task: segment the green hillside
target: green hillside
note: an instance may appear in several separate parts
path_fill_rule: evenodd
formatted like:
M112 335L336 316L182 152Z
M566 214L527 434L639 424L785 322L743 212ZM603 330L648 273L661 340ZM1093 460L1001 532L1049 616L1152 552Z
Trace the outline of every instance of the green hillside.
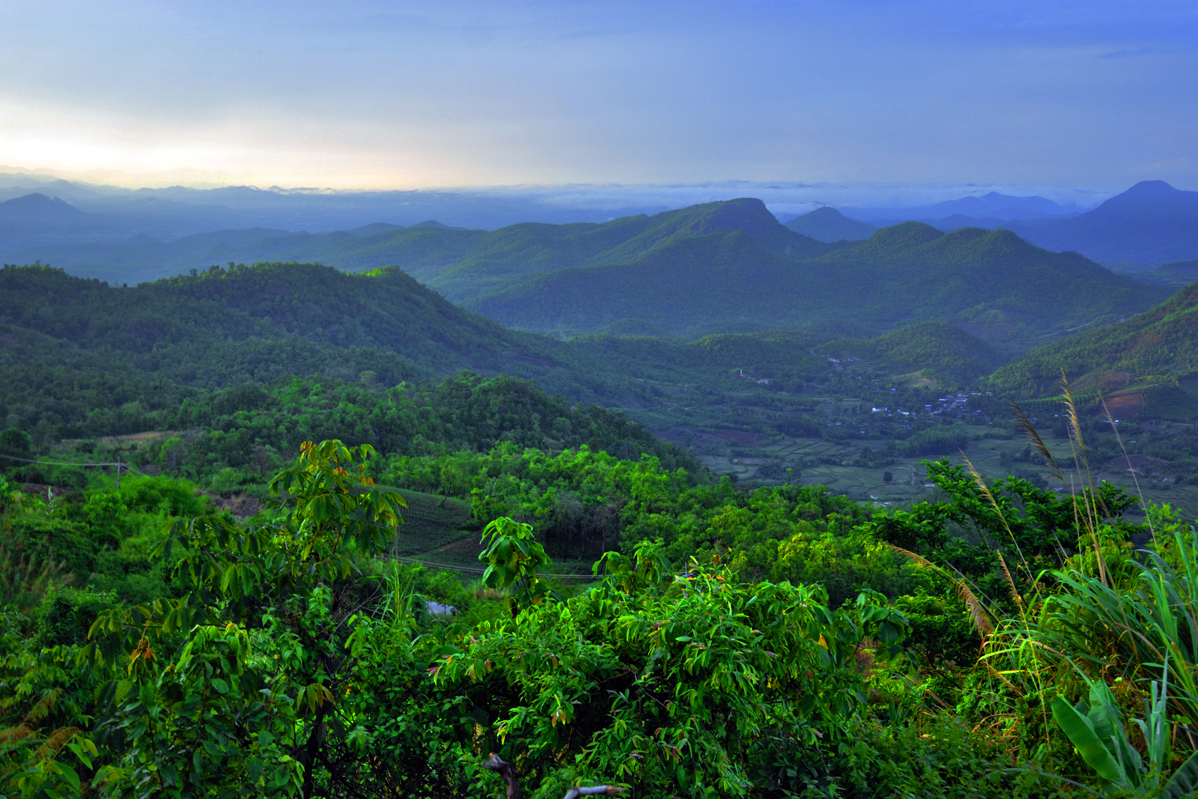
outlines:
M1059 393L1062 369L1076 392L1108 395L1134 415L1142 412L1151 416L1190 418L1198 414L1198 387L1194 378L1198 371L1198 282L1176 293L1159 305L1130 319L1076 335L1061 341L1034 349L1015 362L996 371L987 381L994 391L1019 397L1042 397Z
M919 371L941 382L967 383L993 371L1003 360L1000 354L985 342L953 325L940 322L924 322L870 339L840 339L819 346L821 352L866 360L888 369Z
M414 263L407 259L393 261L452 300L469 304L475 297L508 287L519 278L562 270L626 263L691 242L740 230L766 251L789 257L808 257L826 252L828 246L783 228L759 200L743 199L699 205L650 216L627 217L603 224L548 225L531 223L507 227L478 239L471 251L455 262L429 266Z
M687 239L647 254L627 264L561 270L526 279L463 305L511 327L576 334L598 330L614 320L640 319L651 324L668 336L693 336L726 331L742 332L782 327L795 320L792 299L811 276L810 271L785 257L771 253L742 231Z
M356 275L313 264L261 264L181 276L123 289L44 267L4 267L0 272L0 368L8 380L0 389L0 421L24 429L42 428L45 436L94 419L87 429L135 432L149 415L175 407L198 392L314 376L384 388L467 370L535 379L544 390L580 401L633 410L661 403L662 396L689 396L682 404L696 404L698 389L728 381L741 368L757 375L801 382L827 365L810 353L810 336L783 332L712 336L696 341L606 336L585 337L566 342L510 329L453 305L393 266Z
M362 236L347 232L320 235L298 234L264 239L236 251L235 261L315 261L354 271L394 264L456 303L508 286L521 278L558 270L628 262L688 240L742 229L766 250L792 257L808 257L826 252L830 247L783 228L759 200L745 199L699 205L649 216L643 215L620 218L604 224L583 223L559 225L526 222L491 232L425 225Z
M819 260L845 295L858 285L862 287L855 299L861 319L877 319L877 324L888 329L920 321L949 321L1003 349L1019 349L1047 337L1057 337L1074 329L1100 324L1150 307L1162 294L1072 253L1053 253L1028 244L1010 231L963 228L944 234L921 223L907 223L882 230L860 245L833 252ZM852 305L845 303L841 309L847 314Z
M1147 309L1161 293L1072 254L1056 254L1034 247L1005 230L962 229L946 234L916 222L880 230L866 241L832 250L818 257L798 260L772 252L744 232L693 238L654 251L626 264L557 271L525 279L463 305L513 327L571 333L594 331L619 320L639 320L669 335L695 336L711 332L811 327L848 318L876 334L923 321L950 321L1002 349L1017 350L1076 329Z
M287 351L307 360L333 348L340 353L373 350L405 362L407 374L441 373L464 367L498 370L545 357L544 340L508 331L490 321L456 307L394 267L356 276L313 264L261 264L254 267L214 268L206 272L123 288L72 277L57 269L5 267L0 273L0 320L87 348L125 353L142 369L175 371L190 369L207 353L215 354L209 379L218 385L233 379L263 379ZM285 340L290 343L277 353L254 356L250 374L227 374L237 369L236 349L260 342ZM290 363L291 374L310 372Z

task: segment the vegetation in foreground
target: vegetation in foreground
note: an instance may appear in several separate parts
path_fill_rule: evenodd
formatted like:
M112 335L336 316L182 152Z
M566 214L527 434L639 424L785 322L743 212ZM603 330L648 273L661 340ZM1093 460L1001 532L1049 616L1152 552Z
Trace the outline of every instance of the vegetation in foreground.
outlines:
M796 486L742 492L727 482L703 485L653 459L626 461L586 449L550 453L504 446L488 452L377 459L371 447L305 443L298 460L271 480L269 509L244 522L212 509L185 484L161 476L94 485L75 498L44 503L5 485L2 520L5 579L0 756L0 793L25 796L234 796L448 796L499 794L499 781L481 770L487 751L517 764L531 796L558 797L578 783L616 783L644 796L766 796L1189 795L1198 785L1195 593L1198 534L1162 509L1138 525L1122 517L1133 500L1105 484L1065 498L1015 478L991 484L944 462L928 465L944 499L884 515ZM404 535L402 494L382 484L423 481L425 490L469 492L485 570L477 586L386 558ZM598 557L593 581L581 588L556 579L552 557L606 513L610 525L581 542Z
M291 374L295 363L333 363L374 332L316 327L278 351L252 331L209 360L178 357L170 369L197 368L196 375L152 373L153 360L186 353L193 325L213 348L224 330L200 313L157 318L183 349L161 351L112 316L116 337L82 326L38 332L71 319L50 314L5 329L6 357L43 381L10 385L0 446L12 482L0 487L0 795L177 795L428 796L499 794L498 779L480 769L488 751L518 765L530 795L559 796L575 782L619 783L645 796L1188 795L1195 789L1195 533L1166 507L1138 516L1127 493L1089 478L1110 455L1074 402L1021 456L1001 462L1015 473L994 482L943 459L925 467L937 494L885 512L804 484L777 463L783 483L751 489L704 473L690 456L616 413L568 403L523 380L466 375L385 389L399 376L435 365L392 359L353 374L220 385L235 374ZM838 399L807 395L805 354L783 394L731 373L729 394L754 392L752 414L810 433L796 407L824 408L826 445L860 438L881 444L855 456L882 473L899 457L935 456L961 441L961 429L916 386L890 386L849 364L826 378ZM737 358L767 338L712 337L678 349ZM898 363L913 356L901 338L838 344ZM618 339L611 349L631 364L653 349L650 340ZM199 308L225 277L181 279ZM859 394L886 391L886 417L848 401L851 384ZM922 349L954 341L931 326L906 340ZM479 577L472 584L412 562L439 562ZM515 336L485 357L528 358ZM961 369L990 356L960 340ZM1072 482L1057 464L1064 447L1079 455ZM84 435L41 458L68 424ZM72 460L123 465L119 481ZM159 434L107 442L95 436L153 428ZM301 302L280 325L317 318ZM793 349L803 334L779 334L777 350ZM275 267L240 275L259 281Z

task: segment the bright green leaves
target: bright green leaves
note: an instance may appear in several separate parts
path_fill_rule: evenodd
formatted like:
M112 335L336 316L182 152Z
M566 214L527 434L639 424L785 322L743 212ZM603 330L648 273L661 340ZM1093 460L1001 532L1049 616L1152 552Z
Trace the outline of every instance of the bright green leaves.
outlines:
M740 583L728 569L673 574L656 544L644 544L632 559L610 553L603 561L607 578L585 594L563 602L543 602L494 627L477 628L444 651L434 672L437 685L472 696L490 710L490 732L521 758L521 768L547 797L560 785L576 780L629 782L647 795L745 796L761 778L761 752L777 747L789 752L831 743L863 707L863 681L855 659L866 637L887 637L897 646L905 630L905 619L873 593L841 612L830 611L822 587ZM523 555L514 541L523 531L500 524L491 536L491 554L497 564Z
M502 516L488 524L483 533L483 541L487 543L487 549L479 555L479 560L488 564L481 581L488 588L506 591L510 590L516 592L519 608L540 603L551 591L545 573L552 563L543 547L535 540L531 525L517 522Z
M85 729L86 720L82 706L86 695L80 683L81 674L71 668L72 653L65 647L47 648L36 654L24 651L7 652L0 646L0 797L35 797L39 799L53 799L79 796L82 775L86 776L98 754L93 738Z
M664 553L664 543L659 539L653 541L645 540L636 544L632 559L618 552L608 551L593 566L593 574L605 574L608 585L615 586L629 594L652 587L659 589L672 581L671 566Z
M363 682L356 657L345 657L350 630L340 609L341 597L367 583L360 566L394 537L404 502L397 492L375 488L366 468L374 450L329 441L303 444L297 464L279 474L270 485L280 504L272 524L240 526L224 515L205 515L175 524L159 552L170 559L172 548L182 548L172 576L185 592L181 598L104 613L92 627L92 642L80 655L80 663L106 670L112 679L100 694L113 707L102 725L106 736L127 746L119 761L105 767L100 778L116 796L287 795L311 791L318 777L316 758L324 745L340 745L350 726L341 705ZM407 651L408 639L387 641L389 648Z
M293 537L293 545L299 561L333 563L341 567L341 577L348 575L349 563L342 555L342 544L350 544L362 552L374 552L390 541L402 519L399 511L407 504L397 491L378 489L367 473L367 461L375 455L369 444L347 449L340 441L324 441L318 444L304 442L298 464L280 473L271 482L270 489L284 504L293 503L285 518L285 528Z
M1089 686L1089 701L1081 701L1075 707L1059 695L1052 703L1053 716L1086 764L1097 773L1105 787L1117 791L1133 791L1139 796L1176 798L1193 796L1198 784L1198 753L1192 753L1166 780L1165 776L1172 767L1172 724L1169 717L1168 700L1168 670L1166 666L1162 680L1151 684L1151 697L1144 702L1144 718L1133 720L1142 737L1147 763L1133 744L1116 699L1105 682L1082 677Z
M273 702L273 681L247 665L254 660L248 631L230 622L222 626L198 625L191 630L184 645L167 667L117 682L113 696L119 708L107 726L107 735L125 739L131 745L123 760L102 770L98 778L115 796L170 795L206 795L220 786L267 796L289 794L300 776L296 765L269 730L287 730L295 725L295 715L290 703ZM280 764L264 776L263 763Z
M399 510L407 505L397 491L376 488L366 472L373 450L367 445L350 449L335 440L318 443L304 442L297 464L277 475L270 485L282 508L276 523L257 527L240 527L224 516L208 515L175 524L161 551L168 559L175 545L187 548L174 571L205 603L232 602L236 613L248 612L251 603L289 595L294 588L314 580L342 580L352 572L353 556L380 552L392 538L402 520Z
M1130 746L1116 709L1100 699L1092 707L1083 702L1075 708L1062 697L1058 697L1053 701L1052 708L1054 718L1070 739L1083 759L1104 781L1125 787L1137 787L1141 763L1138 753ZM1092 687L1091 700L1095 699L1095 688L1106 688L1105 684L1097 683ZM1123 735L1115 736L1116 728Z

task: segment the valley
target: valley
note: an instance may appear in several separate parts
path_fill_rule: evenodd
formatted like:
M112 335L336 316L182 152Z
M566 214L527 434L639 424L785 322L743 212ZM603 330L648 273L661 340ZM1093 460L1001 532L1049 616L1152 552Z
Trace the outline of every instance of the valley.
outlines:
M801 723L873 737L863 756L872 763L888 736L970 720L967 790L1006 774L1012 759L968 703L1012 691L984 676L978 656L1003 657L984 630L1018 631L1023 602L1042 602L1043 572L1101 583L1106 569L1134 569L1126 544L1181 532L1198 513L1198 370L1194 354L1195 286L1172 289L1185 264L1138 282L1075 254L1044 251L1008 231L965 227L946 232L916 221L880 228L855 241L819 242L780 225L760 202L739 200L605 222L471 231L431 224L340 234L241 240L279 258L326 257L338 266L286 261L213 265L126 286L40 264L0 268L0 461L0 547L16 547L6 621L23 679L57 681L44 641L82 652L131 651L119 620L93 646L87 634L97 619L192 612L176 586L214 600L197 613L243 620L261 652L302 640L275 677L240 657L235 668L298 692L329 678L352 687L332 706L376 730L380 717L416 722L428 747L456 747L443 773L455 781L477 745L478 715L506 712L488 697L474 697L463 730L443 729L426 741L429 706L453 707L475 681L445 683L458 656L476 657L476 676L547 651L545 680L565 661L601 706L612 676L569 653L579 640L530 639L502 658L487 649L525 624L554 632L570 618L595 620L586 635L609 646L612 602L663 602L661 614L621 609L622 640L646 646L666 629L692 652L690 612L724 626L729 596L750 612L787 590L785 613L813 609L804 646L832 669L808 686L780 689L793 699L838 681L918 708L879 714L854 699ZM117 780L147 743L97 747L101 766L80 761L71 772ZM75 699L105 723L163 700L144 691L121 702ZM910 753L949 757L923 737L896 750L896 790L917 783ZM404 698L358 664L377 655L408 670ZM427 779L428 750L413 764L390 761L390 743L371 756L392 774ZM754 749L735 748L736 767L764 781L769 768ZM331 640L356 653L331 670L310 658ZM1038 731L1018 738L1064 771L1073 757L1066 747L1046 756ZM317 728L301 715L274 724L280 736ZM675 784L676 771L637 770L641 784ZM909 688L910 679L957 704L933 707ZM903 643L870 645L870 668L855 666L867 634ZM729 653L776 659L782 640ZM778 619L772 611L736 635L758 636ZM180 670L147 664L146 673L167 685ZM170 637L150 633L164 658L179 657ZM54 713L33 740L76 718ZM232 675L210 681L217 696L233 695ZM1009 400L1016 400L1040 438L1030 438ZM335 766L336 779L364 785L351 767ZM524 692L526 675L517 664L507 685ZM649 675L661 656L647 653L637 670Z
M149 3L15 0L0 10L0 799L570 799L587 794L647 799L1176 799L1198 795L1198 8L1194 3L429 2Z

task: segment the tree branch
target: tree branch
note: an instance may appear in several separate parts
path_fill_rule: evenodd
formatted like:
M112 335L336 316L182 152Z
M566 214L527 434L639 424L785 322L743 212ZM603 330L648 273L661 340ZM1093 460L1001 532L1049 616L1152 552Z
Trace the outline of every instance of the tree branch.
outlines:
M504 761L496 753L491 753L490 758L482 764L483 768L496 771L505 782L507 799L522 799L518 773L513 765ZM614 796L624 792L624 788L616 786L603 786L573 787L563 799L577 799L581 796L601 795Z

